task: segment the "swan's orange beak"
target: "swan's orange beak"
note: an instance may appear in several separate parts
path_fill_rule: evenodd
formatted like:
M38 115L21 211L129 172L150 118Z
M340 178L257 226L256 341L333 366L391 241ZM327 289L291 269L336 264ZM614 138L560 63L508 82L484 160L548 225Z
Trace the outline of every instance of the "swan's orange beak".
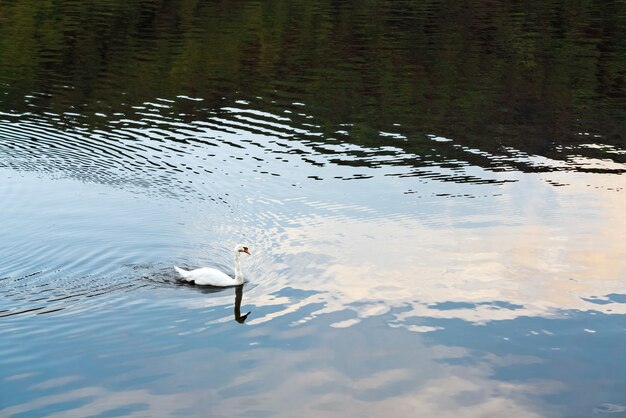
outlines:
M243 251L244 252L249 255L251 255L251 253L250 253L248 248L244 248Z

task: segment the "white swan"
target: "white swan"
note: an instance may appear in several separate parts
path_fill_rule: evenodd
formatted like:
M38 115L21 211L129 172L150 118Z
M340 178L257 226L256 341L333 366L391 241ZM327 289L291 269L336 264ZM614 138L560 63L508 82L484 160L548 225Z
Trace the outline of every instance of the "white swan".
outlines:
M240 254L243 253L250 255L248 247L238 243L234 250L235 260L235 279L216 269L206 267L188 271L175 266L173 267L182 277L184 281L198 285L206 285L222 287L239 285L243 284L243 276L240 265Z

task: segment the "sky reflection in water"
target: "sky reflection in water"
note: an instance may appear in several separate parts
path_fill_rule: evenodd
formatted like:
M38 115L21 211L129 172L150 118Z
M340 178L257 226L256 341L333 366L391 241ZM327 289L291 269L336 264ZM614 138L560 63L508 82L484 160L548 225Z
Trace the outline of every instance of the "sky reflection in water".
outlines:
M6 315L38 307L52 316L6 318L3 326L7 396L6 415L40 411L85 415L109 411L125 415L225 413L273 415L299 408L305 416L325 411L373 415L389 410L405 416L414 413L483 416L507 409L519 416L567 415L581 405L595 405L591 413L601 415L620 408L619 342L622 338L624 256L621 184L614 175L558 173L530 174L502 173L497 176L513 182L472 186L472 197L457 197L459 184L425 182L418 193L404 193L413 180L380 175L372 168L372 179L309 181L306 188L291 187L288 200L283 188L256 188L254 171L239 173L242 191L222 205L200 197L182 200L128 185L121 188L48 174L7 171L2 193L13 203L3 206L4 216L14 220L2 233L9 274L4 280ZM215 265L231 269L228 250L235 236L254 244L254 256L245 261L244 311L252 311L243 330L233 319L234 290L211 294L177 285L169 266L182 260L189 266ZM614 376L597 395L579 399L583 386L607 379L601 369ZM290 166L288 181L306 178L297 167ZM377 200L369 198L372 188L379 191ZM19 347L30 348L25 358Z

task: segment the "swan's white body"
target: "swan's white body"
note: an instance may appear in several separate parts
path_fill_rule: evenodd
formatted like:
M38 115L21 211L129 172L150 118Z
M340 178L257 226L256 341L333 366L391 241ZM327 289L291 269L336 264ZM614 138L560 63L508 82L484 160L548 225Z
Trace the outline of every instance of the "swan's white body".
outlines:
M242 252L250 254L247 247L240 244L235 247L235 277L234 279L221 271L213 268L206 267L188 271L175 266L174 267L176 271L180 274L184 281L198 285L205 285L223 287L240 285L244 282L240 264L240 255Z
M190 271L184 270L174 265L175 270L180 274L185 281L199 285L209 285L222 287L227 286L235 286L243 283L243 277L239 281L216 269L206 267L193 270Z

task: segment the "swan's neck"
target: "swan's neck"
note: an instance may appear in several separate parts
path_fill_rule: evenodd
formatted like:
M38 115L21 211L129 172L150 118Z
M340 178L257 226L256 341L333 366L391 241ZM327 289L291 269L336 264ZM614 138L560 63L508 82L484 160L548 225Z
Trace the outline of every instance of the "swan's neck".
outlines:
M235 256L235 281L238 285L243 283L243 275L241 270L240 261L240 253L236 251Z

